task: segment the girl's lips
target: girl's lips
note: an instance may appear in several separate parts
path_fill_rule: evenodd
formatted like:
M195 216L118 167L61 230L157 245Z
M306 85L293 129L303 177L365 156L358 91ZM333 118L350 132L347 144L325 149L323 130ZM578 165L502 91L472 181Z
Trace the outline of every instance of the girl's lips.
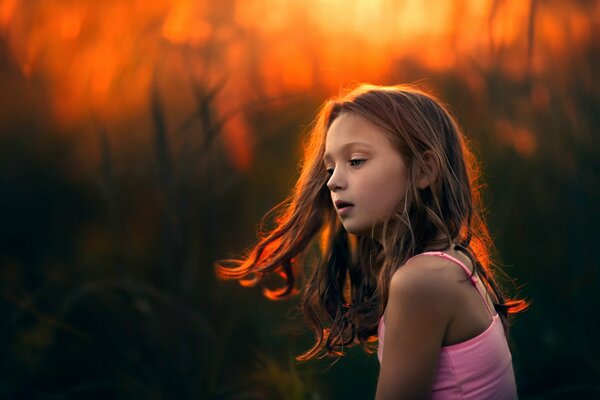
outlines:
M346 205L338 209L338 215L342 217L348 215L351 210L353 207L353 205Z

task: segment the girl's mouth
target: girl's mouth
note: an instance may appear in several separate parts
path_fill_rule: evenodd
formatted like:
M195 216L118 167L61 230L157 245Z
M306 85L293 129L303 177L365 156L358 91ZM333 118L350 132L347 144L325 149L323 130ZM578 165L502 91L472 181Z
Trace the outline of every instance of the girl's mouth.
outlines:
M345 216L349 214L353 207L353 205L346 205L339 208L338 209L338 214L341 216Z
M335 204L337 211L340 216L344 216L348 214L351 210L354 205L351 203L339 200L335 202Z

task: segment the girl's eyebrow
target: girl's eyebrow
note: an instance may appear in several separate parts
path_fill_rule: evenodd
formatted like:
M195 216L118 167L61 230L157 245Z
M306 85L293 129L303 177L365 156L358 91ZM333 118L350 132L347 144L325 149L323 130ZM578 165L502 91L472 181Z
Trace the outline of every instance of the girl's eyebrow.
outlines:
M363 146L369 148L373 148L371 147L373 146L366 142L360 141L353 141L355 142L350 142L345 144L341 146L340 151L344 151L345 149L350 148L356 146ZM331 155L329 153L325 153L323 157L323 161L327 161L327 160L331 159Z

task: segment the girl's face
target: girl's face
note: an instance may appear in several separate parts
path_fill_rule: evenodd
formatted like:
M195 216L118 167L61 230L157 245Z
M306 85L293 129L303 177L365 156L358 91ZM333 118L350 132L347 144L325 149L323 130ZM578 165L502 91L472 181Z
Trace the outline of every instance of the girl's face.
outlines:
M393 215L394 211L401 209L406 191L407 171L406 166L401 156L382 130L361 116L347 112L339 115L333 122L327 132L325 148L324 165L330 176L327 185L330 191L333 204L343 225L347 232L359 235L370 235L374 226L376 235L383 222Z

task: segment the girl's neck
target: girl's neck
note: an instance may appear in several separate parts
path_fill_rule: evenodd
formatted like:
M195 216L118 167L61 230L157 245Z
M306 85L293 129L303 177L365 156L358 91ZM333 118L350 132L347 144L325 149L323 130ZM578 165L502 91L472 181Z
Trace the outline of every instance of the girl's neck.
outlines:
M424 252L429 251L443 251L448 249L452 249L454 247L454 243L446 236L439 233L435 238L430 241L423 249Z

